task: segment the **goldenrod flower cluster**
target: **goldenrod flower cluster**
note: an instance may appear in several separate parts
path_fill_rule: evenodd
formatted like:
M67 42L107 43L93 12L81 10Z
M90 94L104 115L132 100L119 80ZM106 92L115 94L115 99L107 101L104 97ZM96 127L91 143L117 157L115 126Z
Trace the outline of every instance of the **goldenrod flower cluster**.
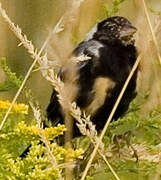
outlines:
M40 129L37 125L27 126L23 121L19 123L17 127L18 127L17 131L19 131L24 134L29 135L40 136L41 132L39 131L44 131L45 137L46 135L47 140L51 140L58 136L63 134L66 129L64 125L59 124L58 126L54 127L46 128L42 130L40 130Z
M11 113L12 112L13 113L28 114L28 108L29 106L22 103L15 103L13 106ZM11 104L8 100L4 101L5 100L0 100L0 111L7 111L7 110L10 106Z
M81 149L72 150L74 149L68 148L70 149L66 149L65 153L65 157L66 161L73 161L75 159L83 159L83 153L84 153L83 149L79 148Z
M53 144L50 144L50 146L54 155L55 156L57 160L61 161L62 160L69 161L67 162L72 161L75 159L82 159L83 157L83 153L84 153L83 149L79 148L81 149L77 149L75 150L71 148L66 148L68 149L61 147L63 146L59 146L55 143L51 143Z
M29 135L39 136L40 132L40 131L37 125L29 126L26 125L24 121L23 121L19 123L18 123L17 127L17 131L24 134Z
M55 127L45 128L44 132L47 139L50 140L51 140L56 137L60 135L63 135L64 131L66 131L66 129L64 125L59 124Z
M22 133L26 135L33 135L31 136L36 137L40 136L41 132L39 131L44 131L45 137L46 137L48 141L52 140L56 137L63 134L66 129L64 125L59 124L58 126L54 127L46 128L42 130L39 129L37 125L27 126L23 121L18 124L18 128L17 131L22 134ZM81 158L82 158L83 150L81 149L74 150L72 149L65 149L62 147L57 145L56 143L55 143L50 144L50 145L55 157L60 160L66 159L66 160L70 161L74 159Z

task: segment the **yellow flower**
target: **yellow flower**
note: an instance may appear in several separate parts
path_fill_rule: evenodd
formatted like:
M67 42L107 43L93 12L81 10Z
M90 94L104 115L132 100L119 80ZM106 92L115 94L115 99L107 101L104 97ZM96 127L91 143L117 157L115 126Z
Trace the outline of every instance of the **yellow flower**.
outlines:
M32 135L39 136L40 132L39 128L36 126L38 125L28 126L24 123L26 122L21 121L23 122L18 123L18 130L23 133L26 134Z
M22 104L23 103L18 104L16 102L13 106L12 111L10 112L14 112L24 114L28 114L28 105ZM7 100L6 101L0 100L0 110L5 110L5 111L10 107L11 103Z
M66 129L64 125L59 124L55 127L45 128L44 131L45 135L48 140L51 140L57 136L62 135L63 135L64 131L66 131Z
M70 161L74 159L78 159L76 158L81 159L83 158L83 153L84 153L83 149L78 149L74 150L70 148L68 149L66 149L65 154L66 160L69 161Z

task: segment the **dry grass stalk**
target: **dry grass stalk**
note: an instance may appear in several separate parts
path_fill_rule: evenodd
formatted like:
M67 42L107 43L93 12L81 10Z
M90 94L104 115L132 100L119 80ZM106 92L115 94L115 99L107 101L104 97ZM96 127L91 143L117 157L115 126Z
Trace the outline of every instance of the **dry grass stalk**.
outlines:
M12 101L12 102L1 123L0 126L0 130L2 129L5 123L12 108L20 94L22 90L25 85L25 84L31 73L35 65L41 58L40 56L43 51L45 48L50 38L53 33L50 34L40 50L38 54L37 50L34 47L32 43L32 42L27 39L27 36L22 34L22 30L18 27L20 26L15 26L15 25L10 19L3 8L2 7L1 2L0 5L0 13L3 18L7 23L12 31L13 31L16 36L21 42L19 45L21 45L22 44L28 51L31 56L34 60L34 61L30 67L23 81L14 98ZM59 28L58 28L61 21L62 21L62 17L55 27L53 32L58 32Z
M73 37L72 35L79 21L80 15L80 7L82 3L85 0L72 1L68 0L67 2L66 0L67 7L66 12L64 15L64 20L63 24L65 28L65 30L63 34L60 38L62 39L60 41L59 38L55 37L56 39L53 41L57 43L56 44L58 51L57 51L60 56L61 64L62 65L66 64L70 59L71 58L69 58L73 50L73 45L72 41L71 41ZM73 119L70 114L70 109L68 106L68 101L71 102L72 102L75 97L77 89L76 85L75 87L75 81L73 84L73 76L76 77L76 71L75 64L73 63L70 65L73 66L72 74L69 75L71 78L63 89L62 92L64 104L63 102L62 107L65 114L65 125L67 129L67 130L65 133L65 142L66 146L72 146L71 141L73 133ZM71 168L67 168L66 171L66 180L71 180L72 178L72 170ZM70 93L71 89L73 89L73 93ZM65 51L62 51L62 48L63 50L65 46Z
M143 55L142 61L140 62L139 69L140 70L138 75L139 78L137 82L137 86L139 94L144 96L146 94L148 98L148 99L144 101L144 103L141 108L141 116L146 116L148 112L149 112L156 107L160 107L161 103L160 99L161 97L160 75L161 75L160 68L160 64L157 53L156 48L154 44L152 35L151 30L149 27L149 24L147 20L147 16L145 14L145 10L143 6L143 2L141 1L136 1L136 7L138 11L137 18L136 26L138 30L136 41L136 46L137 48ZM154 27L151 26L155 35L155 38L159 39L158 40L158 45L160 45L159 36L160 19L155 17L154 16L153 20L157 19Z
M62 21L63 33L62 33L57 36L53 36L49 44L48 45L47 52L51 55L51 59L56 58L57 62L58 60L61 67L70 61L70 58L69 58L72 53L74 47L73 38L73 33L78 26L80 15L80 7L84 0L79 0L75 1L71 0L73 1L67 1L66 4L66 12L64 13L64 17ZM63 48L63 52L62 50Z
M141 59L142 55L139 55L129 75L126 81L125 82L123 87L119 95L113 108L105 125L103 129L99 138L99 140L96 145L87 164L87 165L83 173L81 180L84 180L90 167L91 167L92 162L95 156L100 144L101 143L107 129L117 108L124 93L127 87L129 82L138 66Z
M142 0L143 5L144 9L148 24L149 24L150 29L152 36L153 41L157 52L157 55L161 66L161 59L158 43L156 37L155 32L152 26L148 12L147 7L145 1L146 0Z
M51 151L50 146L49 148L49 144L45 136L44 131L42 127L42 116L40 110L40 108L32 102L31 98L30 97L29 103L31 107L34 114L34 116L37 122L38 127L40 131L40 136L42 141L45 145L48 156L51 161L51 163L55 169L56 165L57 167L57 162L55 157L54 157L52 152Z
M97 144L98 140L97 132L95 128L95 126L90 119L90 116L87 116L84 111L83 114L80 109L76 104L75 102L71 104L71 108L70 108L72 116L76 119L77 123L76 123L81 133L86 136L90 138L91 142L95 145ZM102 147L101 149L103 150L103 143L101 143L100 146Z
M50 148L49 143L45 135L42 125L42 114L38 104L34 103L32 97L32 95L29 100L29 103L31 107L34 114L35 120L36 118L37 123L40 133L39 135L41 139L45 146L48 157L54 169L55 168L63 168L63 166L57 164L56 158L55 157L52 152ZM59 176L59 180L62 180L61 173ZM29 93L30 95L30 92Z
M155 18L155 25L154 29L156 36L157 39L159 40L161 37L161 16L159 16ZM161 41L158 41L159 51L161 54Z
M80 7L83 1L85 0L80 0L76 1L67 1L66 4L66 10L62 24L63 28L63 33L61 33L57 36L53 36L52 40L49 47L52 52L51 55L54 51L54 56L60 65L60 66L64 66L66 64L70 63L70 64L73 68L73 69L69 75L68 81L62 89L61 87L61 91L57 91L61 94L60 97L61 97L60 102L63 109L63 111L65 115L65 125L67 129L65 133L65 143L68 147L72 145L68 142L71 142L72 137L73 123L73 119L70 114L69 111L68 102L72 102L74 99L76 94L77 88L75 85L75 81L74 83L72 78L77 76L76 71L75 64L71 62L71 63L70 62L71 58L70 59L74 46L74 44L72 40L73 38L73 33L77 27L79 21L80 13ZM73 90L73 92L72 93L69 91Z
M106 156L101 152L99 151L101 150L98 151L101 156L107 165L114 176L117 180L121 180L120 179L110 164L106 158Z

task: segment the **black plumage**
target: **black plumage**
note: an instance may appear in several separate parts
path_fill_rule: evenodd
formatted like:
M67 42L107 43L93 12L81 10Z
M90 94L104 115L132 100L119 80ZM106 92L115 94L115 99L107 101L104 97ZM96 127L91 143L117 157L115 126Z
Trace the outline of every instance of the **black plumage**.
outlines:
M90 59L77 63L78 82L77 83L78 87L78 91L75 100L78 106L89 114L91 114L91 121L95 124L98 131L103 128L109 115L118 96L123 86L125 81L129 74L136 60L137 56L137 52L134 43L133 35L136 31L136 29L126 18L118 16L114 16L116 17L111 17L101 22L93 28L84 41L79 44L73 52L73 56L80 56L85 55L91 58ZM130 102L136 95L136 86L137 70L131 80L114 115L113 120L116 120L124 114L128 108ZM52 122L55 125L59 123L64 123L64 114L61 106L58 100L57 93L54 89L51 98L50 103L47 108L47 114L48 120ZM80 135L80 133L74 122L74 128L73 132L75 137ZM66 68L62 67L59 74L61 78L65 76Z

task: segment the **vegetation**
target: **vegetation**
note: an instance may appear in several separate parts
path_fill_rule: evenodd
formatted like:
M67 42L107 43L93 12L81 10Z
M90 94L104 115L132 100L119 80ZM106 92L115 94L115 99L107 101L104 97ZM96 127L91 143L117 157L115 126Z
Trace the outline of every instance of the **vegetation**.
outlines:
M0 13L5 22L7 23L12 31L20 41L20 46L23 45L34 60L25 77L18 77L10 68L7 64L6 58L0 58L1 66L7 77L5 81L0 83L0 92L10 92L11 89L18 90L12 102L5 100L0 100L0 179L4 180L8 179L33 180L64 179L71 180L72 169L84 160L83 164L80 168L80 176L77 178L83 180L111 179L124 180L145 180L152 179L157 180L161 179L161 174L160 170L161 166L160 160L161 156L161 114L159 97L161 92L159 80L155 85L150 78L153 74L155 80L159 79L160 71L160 58L159 37L160 19L158 20L160 13L155 13L157 17L155 27L153 27L149 17L148 10L144 0L135 5L142 7L145 18L142 23L148 27L148 43L140 35L137 41L140 55L139 57L140 65L143 69L145 65L145 58L150 58L153 63L147 62L153 70L152 72L143 70L141 78L139 80L139 92L137 97L131 104L126 115L115 122L108 123L105 133L98 136L97 132L89 117L79 109L75 103L70 101L65 95L66 89L63 84L57 76L57 68L66 61L70 60L68 57L75 43L82 39L77 37L75 28L78 24L78 20L80 16L79 10L83 1L70 1L63 17L59 20L57 24L49 35L39 52L22 32L22 30L12 22L3 8L0 1ZM64 125L53 126L43 129L42 123L46 120L38 102L35 98L31 90L26 85L27 80L31 77L31 72L40 71L42 75L56 90L59 94L59 99L67 114L72 115L76 119L82 134L89 137L81 137L72 141L77 146L74 148L67 146L61 146L57 143L57 139L63 135L66 130ZM102 4L103 11L97 20L119 13L120 7L128 0L113 0L111 4ZM55 61L50 61L46 53L43 53L48 44L49 46L51 38L58 47L53 49ZM94 144L94 150L86 163L84 159L85 151L91 142ZM17 99L22 91L25 96L27 103L17 103ZM61 52L62 45L68 47L66 52ZM145 88L145 79L149 83L152 87ZM21 156L28 146L29 150L25 156ZM145 33L143 29L138 26L140 34ZM150 7L151 12L158 12L153 9ZM145 71L148 74L145 78ZM152 55L148 57L150 51ZM107 122L110 122L110 117Z

